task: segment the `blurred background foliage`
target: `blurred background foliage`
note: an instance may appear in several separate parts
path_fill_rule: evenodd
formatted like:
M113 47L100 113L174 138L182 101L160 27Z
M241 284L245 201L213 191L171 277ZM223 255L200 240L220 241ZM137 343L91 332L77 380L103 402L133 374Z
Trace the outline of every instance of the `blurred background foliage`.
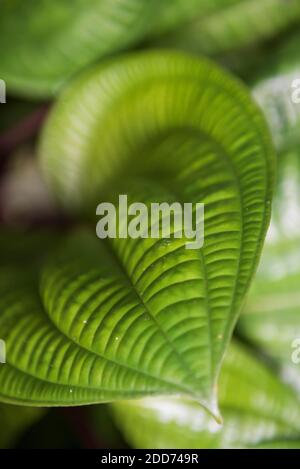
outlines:
M300 105L291 102L291 82L300 76L300 0L114 0L45 0L41 1L3 0L0 4L0 38L1 48L0 77L7 82L7 103L0 108L0 214L2 229L0 233L0 265L18 262L26 270L26 263L37 262L74 222L60 212L43 182L36 160L36 143L45 115L61 88L84 69L124 50L145 49L154 47L178 49L209 56L240 77L250 89L263 110L269 123L278 156L278 170L273 217L259 270L246 302L236 332L236 338L227 355L220 384L221 406L225 422L223 426L218 425L195 403L183 400L149 399L73 409L37 409L0 405L0 447L47 447L120 448L124 447L163 448L212 448L239 447L300 448L300 365L292 362L293 344L300 336Z

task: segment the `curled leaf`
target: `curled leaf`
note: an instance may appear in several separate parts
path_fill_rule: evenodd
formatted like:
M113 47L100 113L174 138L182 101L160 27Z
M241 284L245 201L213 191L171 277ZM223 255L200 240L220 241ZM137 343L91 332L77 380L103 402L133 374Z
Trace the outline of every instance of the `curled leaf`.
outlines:
M153 201L205 203L205 243L203 248L186 249L186 239L120 238L99 241L93 233L74 234L32 277L22 278L14 271L3 271L0 282L2 303L0 325L7 343L7 364L1 369L0 394L3 399L42 405L72 405L154 395L184 395L194 398L218 418L217 383L223 357L239 314L241 304L257 264L270 217L273 175L273 151L263 117L243 86L210 62L175 53L150 52L113 60L82 77L64 93L51 114L42 137L40 150L42 165L49 183L69 211L93 216L99 202L113 199L119 192L148 205Z

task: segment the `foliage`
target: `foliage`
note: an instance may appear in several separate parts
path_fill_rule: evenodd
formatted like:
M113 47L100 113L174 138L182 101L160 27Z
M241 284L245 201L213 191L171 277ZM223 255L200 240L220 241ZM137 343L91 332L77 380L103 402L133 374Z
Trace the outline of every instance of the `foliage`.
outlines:
M1 168L5 182L7 160L23 138L39 133L38 142L30 140L34 160L38 160L51 193L57 198L57 222L63 221L59 230L50 219L47 227L16 230L3 225L0 232L0 339L6 341L6 364L0 364L0 419L7 431L0 431L0 447L13 446L21 433L44 415L43 407L65 407L92 404L84 415L90 420L87 433L108 427L112 446L120 441L119 429L131 447L160 448L300 448L299 364L292 362L293 345L299 338L299 177L299 103L291 101L292 83L300 77L299 0L94 0L3 0L0 6L1 78L6 81L9 99L0 122ZM116 202L119 194L127 194L130 202L205 203L205 245L200 249L186 250L187 239L117 238L99 241L95 233L95 207L102 201ZM26 133L28 113L46 109L44 99L55 101L43 127ZM273 198L275 159L273 146L277 152L278 168L271 225L267 235ZM238 79L224 70L220 64L240 75ZM6 201L1 192L0 218ZM262 250L262 261L255 277Z
M299 436L299 398L288 387L284 385L262 364L248 351L236 343L232 343L225 359L219 386L220 404L224 421L224 425L217 424L195 401L163 399L147 399L139 401L129 401L113 404L112 407L115 418L127 437L130 444L139 448L230 448L255 447L259 444L273 445L272 440L285 439L285 442Z

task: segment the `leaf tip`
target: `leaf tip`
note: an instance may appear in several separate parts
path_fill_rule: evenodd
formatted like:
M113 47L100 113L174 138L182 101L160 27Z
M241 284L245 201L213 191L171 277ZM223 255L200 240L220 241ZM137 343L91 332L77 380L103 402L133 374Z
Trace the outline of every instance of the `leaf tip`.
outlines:
M223 418L221 414L221 412L219 408L218 397L217 388L214 388L214 389L210 397L207 401L201 402L201 404L206 410L214 419L219 425L223 425Z

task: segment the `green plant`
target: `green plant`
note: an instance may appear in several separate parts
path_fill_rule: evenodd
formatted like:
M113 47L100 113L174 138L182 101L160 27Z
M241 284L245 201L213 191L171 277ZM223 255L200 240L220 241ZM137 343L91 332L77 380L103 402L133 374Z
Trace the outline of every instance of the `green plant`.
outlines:
M12 139L11 126L16 121L16 132L23 115L38 108L40 99L56 98L33 148L51 194L55 195L65 229L35 229L31 232L0 229L0 338L6 344L6 363L0 365L0 415L11 431L0 437L0 446L12 445L20 431L44 413L38 408L100 404L90 408L94 427L103 416L114 433L118 427L133 447L252 448L299 447L299 368L290 364L294 341L299 335L299 218L295 214L295 204L299 199L299 108L291 99L291 80L297 79L300 72L298 54L299 34L291 29L300 19L300 1L264 0L79 0L3 1L0 7L0 40L3 46L0 67L0 78L6 79L9 92L20 98L7 104L6 115L0 119L0 129ZM96 239L96 206L103 201L115 202L120 194L127 194L129 202L143 202L148 208L152 202L205 203L205 246L196 250L186 250L187 237L165 239L135 238ZM239 73L246 85L206 57L196 55L201 51ZM120 55L121 50L136 47L147 49L155 43L160 49L136 51ZM273 198L275 149L278 155L278 177ZM167 44L196 54L161 49ZM269 236L265 242L274 199L274 209ZM17 144L3 148L6 158ZM290 27L292 33L282 40L280 35ZM262 262L252 283L263 250Z
M218 417L216 386L221 362L238 316L242 300L256 266L269 220L273 177L273 152L263 118L243 87L209 62L173 53L147 53L113 61L83 76L61 97L51 115L44 131L40 150L45 173L59 197L69 209L84 212L91 216L98 201L121 188L135 200L201 201L206 204L206 241L203 250L191 251L185 250L185 240L117 239L107 244L96 240L93 235L83 235L51 256L50 262L31 278L5 271L2 279L3 297L10 294L7 286L13 286L13 304L8 313L1 316L1 331L8 345L8 365L0 370L2 399L48 405L87 403L153 394L184 394L192 396ZM20 306L16 289L27 295L28 309L24 297Z

